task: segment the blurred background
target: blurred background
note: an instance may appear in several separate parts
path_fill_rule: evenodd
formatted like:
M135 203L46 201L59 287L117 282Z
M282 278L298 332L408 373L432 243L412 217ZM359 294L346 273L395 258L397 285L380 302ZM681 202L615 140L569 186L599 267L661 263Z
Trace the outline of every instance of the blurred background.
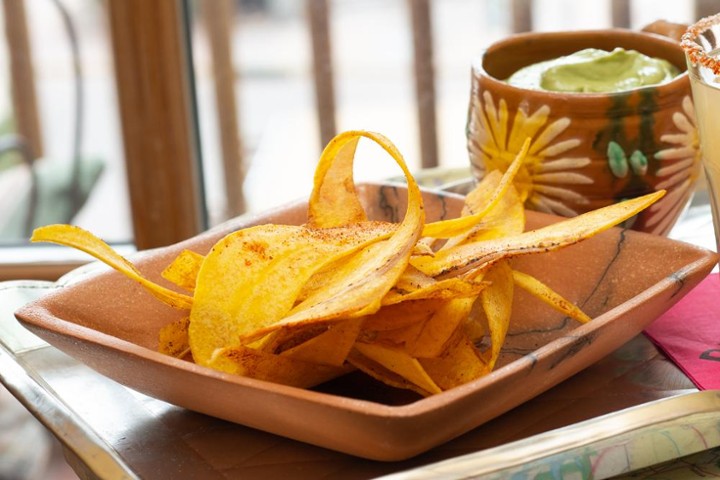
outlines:
M8 247L25 243L32 225L72 221L115 243L135 244L138 231L134 202L150 201L142 190L167 189L166 196L199 193L199 210L194 221L201 229L243 212L263 209L308 194L315 162L331 133L349 129L369 129L383 133L396 143L413 169L430 166L464 168L467 163L464 134L471 63L489 43L515 31L604 28L615 25L639 28L657 19L689 24L706 8L703 1L529 0L228 0L169 2L173 8L144 6L138 1L117 2L98 0L3 0L4 45L0 53L0 242ZM171 93L164 98L140 82L160 80L151 75L171 75L162 64L175 62L186 76L179 95L187 101L187 111L175 112ZM175 149L137 147L136 143L167 142L166 133L154 128L152 122L190 122L171 132L181 136ZM157 170L188 169L186 161L196 163L197 187L183 184L182 172L171 176L175 184L163 185ZM178 36L178 50L148 48L146 29L167 30L166 37ZM359 179L386 177L396 172L365 161L358 166ZM147 63L158 70L141 79L129 78L125 71ZM162 241L139 239L143 248ZM178 158L143 158L164 155ZM145 176L150 185L139 186Z
M397 144L412 169L443 168L459 178L468 174L465 127L470 88L470 65L490 43L514 32L621 27L638 29L658 19L687 24L720 8L714 0L452 0L2 0L0 48L0 278L54 278L87 259L67 250L27 244L32 227L50 223L72 223L85 227L124 251L156 247L178 241L238 214L265 209L309 194L315 164L325 143L334 133L355 128L381 132ZM398 174L388 161L378 162L370 149L356 168L357 180L375 180ZM16 436L0 438L0 469L23 455ZM55 458L55 473L36 478L73 478L48 442L48 449L35 448L36 458ZM12 432L14 415L7 415L0 432ZM0 405L0 413L9 412L10 399Z

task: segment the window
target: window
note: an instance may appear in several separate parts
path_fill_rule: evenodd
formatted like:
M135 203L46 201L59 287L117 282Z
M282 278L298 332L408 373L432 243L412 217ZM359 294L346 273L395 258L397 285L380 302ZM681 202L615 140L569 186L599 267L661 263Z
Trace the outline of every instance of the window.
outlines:
M706 0L657 3L652 0L512 0L213 0L149 2L142 0L3 0L4 47L0 52L0 116L0 261L3 277L54 276L87 258L62 249L25 245L30 224L70 222L83 226L116 245L144 248L171 243L246 210L260 210L308 193L313 169L329 130L368 129L382 132L397 144L413 169L420 169L426 156L462 176L467 164L464 134L470 63L489 43L524 27L540 30L607 27L620 21L636 29L657 19L689 23L712 7ZM419 114L415 78L417 72L429 78L432 109ZM368 160L357 171L359 179L383 179L389 172ZM418 71L418 47L429 55ZM313 64L327 55L330 62Z

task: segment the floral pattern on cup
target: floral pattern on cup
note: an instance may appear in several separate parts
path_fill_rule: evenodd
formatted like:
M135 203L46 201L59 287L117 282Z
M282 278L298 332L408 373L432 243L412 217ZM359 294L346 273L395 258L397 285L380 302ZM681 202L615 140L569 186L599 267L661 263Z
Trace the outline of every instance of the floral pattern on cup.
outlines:
M565 117L548 123L550 108L545 104L530 114L523 106L518 107L516 114L510 118L505 100L500 98L497 107L490 92L484 91L481 100L477 97L472 100L477 103L472 110L468 126L469 138L468 146L470 153L472 169L481 177L485 171L506 170L527 138L531 138L531 144L523 166L517 175L515 184L526 205L535 210L563 216L576 216L579 212L567 205L566 200L572 199L574 203L588 203L582 195L564 185L592 184L592 178L577 171L591 163L588 157L574 157L566 155L581 143L580 139L574 138L558 140L571 121Z
M593 178L582 173L582 169L590 164L590 158L581 156L571 156L572 151L583 144L579 138L558 139L572 121L567 116L550 121L550 107L543 105L530 114L522 104L511 117L506 102L503 98L496 103L491 93L484 90L481 101L479 96L474 97L468 124L468 146L473 172L480 177L487 171L498 169L504 171L510 164L527 137L531 138L531 145L525 163L518 174L515 184L528 207L534 210L564 216L573 216L581 213L565 202L572 199L573 204L586 204L588 199L567 185L593 184ZM660 141L673 145L654 152L651 156L661 164L654 174L659 179L655 188L668 190L665 198L648 209L645 228L652 233L665 233L684 207L697 179L701 157L693 104L689 96L685 96L682 102L682 111L675 112L672 117L677 132L663 134ZM624 178L629 175L648 176L648 155L637 149L628 154L618 142L611 139L608 143L607 154L608 168L616 178Z
M662 179L656 186L669 191L663 204L655 204L648 209L649 215L647 225L657 231L664 231L668 229L667 223L672 217L680 214L686 203L685 199L691 195L696 181L699 174L702 157L700 147L700 143L694 106L690 96L684 96L682 103L682 111L676 112L673 116L673 122L679 133L668 133L661 136L661 141L674 146L659 150L653 157L661 163L656 175ZM663 215L664 204L668 205L668 212Z

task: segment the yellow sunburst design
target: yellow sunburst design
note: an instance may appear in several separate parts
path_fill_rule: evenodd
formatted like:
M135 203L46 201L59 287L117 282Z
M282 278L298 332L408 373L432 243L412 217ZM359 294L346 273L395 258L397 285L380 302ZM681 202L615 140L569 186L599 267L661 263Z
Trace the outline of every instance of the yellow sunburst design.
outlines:
M662 180L657 184L656 189L666 189L668 193L662 200L647 210L648 219L646 223L652 233L665 232L680 210L684 208L697 180L701 158L700 144L694 107L690 96L684 96L682 103L682 111L675 112L672 119L679 132L661 135L660 140L673 146L659 151L653 156L662 164L656 174Z
M574 216L580 213L568 204L583 205L589 202L584 196L573 190L573 186L593 184L592 178L576 171L591 163L588 157L569 157L564 155L581 144L581 140L577 138L558 140L559 136L567 129L571 122L566 116L547 124L551 108L544 104L530 115L524 106L520 106L511 121L506 101L500 98L497 107L491 93L484 91L481 98L474 94L468 126L468 146L472 168L481 176L485 171L506 170L527 138L531 138L531 146L524 165L516 178L515 184L526 205L532 209L564 216Z

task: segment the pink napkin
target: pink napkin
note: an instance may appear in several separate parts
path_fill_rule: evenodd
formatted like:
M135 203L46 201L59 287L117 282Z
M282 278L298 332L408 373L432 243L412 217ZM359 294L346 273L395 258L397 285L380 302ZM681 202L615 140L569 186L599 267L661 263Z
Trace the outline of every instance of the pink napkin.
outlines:
M700 389L720 389L720 279L717 274L711 274L674 306L645 329L645 333L693 382Z

